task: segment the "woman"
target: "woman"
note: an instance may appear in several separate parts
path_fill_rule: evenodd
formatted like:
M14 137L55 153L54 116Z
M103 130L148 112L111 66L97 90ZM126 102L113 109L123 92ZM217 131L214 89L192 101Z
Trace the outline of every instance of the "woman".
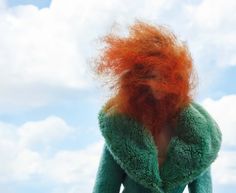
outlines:
M197 84L197 77L194 70L191 56L185 43L177 39L175 35L165 27L148 24L137 20L130 28L129 37L120 37L112 33L107 35L102 39L106 44L101 55L96 61L95 72L109 84L113 95L101 109L98 116L100 129L105 141L93 189L93 193L118 193L122 183L124 188L122 193L182 193L187 185L190 193L212 193L211 164L216 158L221 145L222 134L216 122L202 106L193 100L193 92Z

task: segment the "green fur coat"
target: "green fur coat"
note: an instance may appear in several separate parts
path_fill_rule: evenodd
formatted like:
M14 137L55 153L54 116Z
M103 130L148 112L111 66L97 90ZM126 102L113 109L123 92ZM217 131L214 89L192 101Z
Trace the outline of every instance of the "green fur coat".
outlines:
M93 189L93 193L120 193L121 183L124 187L122 193L182 193L187 185L190 193L213 193L211 174L211 164L217 157L221 144L222 138L222 134L217 123L201 105L193 101L189 106L182 110L178 118L178 123L176 127L176 136L172 137L168 146L167 155L165 162L159 168L157 159L158 155L158 150L155 144L154 139L150 133L142 124L123 114L115 113L106 114L103 107L99 112L98 117L100 129L105 141Z

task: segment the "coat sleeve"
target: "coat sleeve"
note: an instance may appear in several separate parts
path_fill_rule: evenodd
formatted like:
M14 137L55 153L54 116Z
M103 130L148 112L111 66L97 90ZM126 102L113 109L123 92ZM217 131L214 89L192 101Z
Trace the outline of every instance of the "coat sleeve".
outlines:
M189 193L212 193L212 184L211 171L211 167L208 167L203 173L194 180L188 184L188 187Z
M124 171L117 163L109 151L105 143L104 145L102 155L100 159L95 181L92 193L119 193L121 184L123 181L125 176L125 172Z

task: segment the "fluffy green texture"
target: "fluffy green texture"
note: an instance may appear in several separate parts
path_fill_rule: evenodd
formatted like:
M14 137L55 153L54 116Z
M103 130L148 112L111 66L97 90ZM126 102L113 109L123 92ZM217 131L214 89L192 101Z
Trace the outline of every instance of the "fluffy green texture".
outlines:
M143 124L126 115L115 112L107 114L101 109L98 116L100 129L105 141L105 145L98 172L95 185L93 191L95 193L119 193L120 182L124 184L124 189L123 193L179 193L183 192L185 186L188 184L189 192L194 193L212 193L210 170L210 165L217 157L221 145L222 135L218 125L215 121L203 107L195 102L192 102L190 105L182 110L178 118L178 123L175 129L177 135L172 138L168 146L167 155L166 159L162 166L159 168L157 159L158 155L158 150L155 144L154 139L149 131L145 128Z

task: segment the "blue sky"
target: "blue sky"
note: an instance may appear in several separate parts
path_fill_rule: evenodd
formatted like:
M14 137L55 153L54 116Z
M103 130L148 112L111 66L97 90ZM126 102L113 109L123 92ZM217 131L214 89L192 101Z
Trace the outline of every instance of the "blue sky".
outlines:
M233 193L236 189L236 173L235 169L236 157L235 127L236 101L236 58L235 54L236 46L236 18L235 13L236 1L230 0L226 3L222 0L191 0L180 2L176 0L136 0L134 5L132 0L128 1L122 0L99 1L93 0L84 1L76 0L67 1L61 0L27 0L0 0L0 91L1 95L0 100L0 192L11 193L31 192L44 193L58 193L91 192L103 144L103 139L98 129L97 114L104 102L109 98L106 90L100 86L98 82L93 79L88 67L89 58L96 56L98 46L95 40L108 32L114 21L119 23L122 31L137 18L169 26L180 39L187 42L193 58L199 77L199 85L196 100L200 103L209 111L219 124L223 133L223 144L218 158L214 163L212 168L214 188L214 193Z
M7 0L6 2L9 7L12 7L20 5L34 5L41 9L42 8L49 7L51 2L51 0Z

